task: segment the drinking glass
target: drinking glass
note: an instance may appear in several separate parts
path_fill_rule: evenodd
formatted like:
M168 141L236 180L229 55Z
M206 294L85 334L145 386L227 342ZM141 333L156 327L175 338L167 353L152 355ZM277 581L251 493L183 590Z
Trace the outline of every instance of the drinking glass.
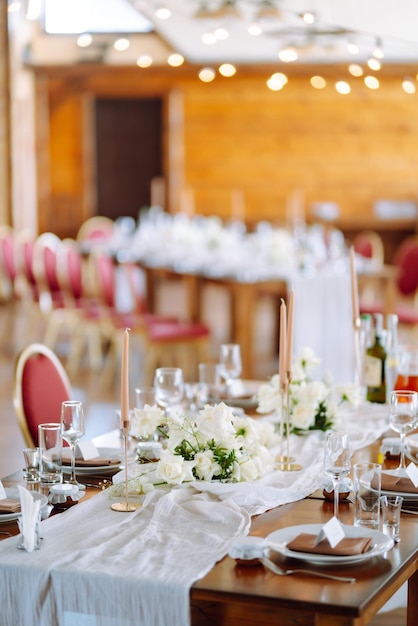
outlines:
M418 419L418 395L416 391L406 390L394 390L391 394L390 399L389 420L390 426L394 431L399 433L401 441L401 446L400 463L397 469L401 474L406 469L405 458L405 441L406 433L412 430L416 427Z
M349 436L345 433L330 431L326 435L324 453L324 472L332 479L334 495L334 516L338 518L339 486L340 480L350 472L351 463L350 462Z
M165 367L161 368L157 368L154 379L155 397L157 404L162 407L167 415L172 407L180 404L182 400L184 392L184 382L182 369L173 367Z
M67 483L79 485L75 473L75 451L77 442L82 438L85 432L83 406L81 401L63 401L61 407L61 437L69 444L71 452L71 475Z
M221 377L225 380L227 393L227 397L231 397L231 388L233 380L239 377L242 371L242 364L240 346L239 344L222 344L220 348L219 371Z

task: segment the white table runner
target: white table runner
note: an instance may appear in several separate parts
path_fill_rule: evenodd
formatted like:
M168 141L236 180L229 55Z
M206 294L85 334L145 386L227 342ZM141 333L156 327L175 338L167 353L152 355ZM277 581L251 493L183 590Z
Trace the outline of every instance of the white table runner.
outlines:
M2 626L134 626L187 626L189 622L189 594L192 584L207 573L226 553L235 539L248 533L250 526L250 516L275 506L303 498L320 486L322 478L322 447L323 433L313 433L306 437L291 437L291 451L304 465L302 472L273 472L260 481L234 484L198 483L170 490L154 490L145 499L143 508L133 513L125 514L112 511L108 494L104 492L85 502L81 502L62 515L53 516L41 524L44 543L40 550L30 553L17 550L17 536L0 542L0 597ZM386 407L368 407L366 419L353 415L343 424L350 436L353 451L371 443L387 429Z

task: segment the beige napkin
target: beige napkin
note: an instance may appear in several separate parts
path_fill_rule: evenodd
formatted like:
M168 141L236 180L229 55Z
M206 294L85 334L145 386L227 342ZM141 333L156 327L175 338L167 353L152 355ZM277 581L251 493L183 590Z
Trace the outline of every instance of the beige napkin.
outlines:
M381 489L387 491L392 491L410 493L416 493L418 496L418 488L414 486L413 482L411 480L408 476L401 476L390 474L383 472L381 475Z
M4 500L0 500L0 514L3 514L16 513L20 512L21 508L20 502L15 500L9 499L2 499Z
M76 467L91 467L112 466L116 466L120 465L121 461L120 459L116 459L112 458L112 459L101 457L96 457L89 460L78 458L75 461ZM63 457L62 461L63 465L71 465L71 458Z
M287 548L295 551L311 553L324 554L338 556L350 556L364 553L371 547L371 538L367 537L360 537L358 538L344 537L333 549L326 538L314 545L317 538L316 534L301 533L287 544Z

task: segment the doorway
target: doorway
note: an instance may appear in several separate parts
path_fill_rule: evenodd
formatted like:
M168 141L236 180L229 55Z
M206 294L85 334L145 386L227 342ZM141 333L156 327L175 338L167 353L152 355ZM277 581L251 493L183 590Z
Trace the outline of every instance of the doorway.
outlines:
M107 216L114 220L121 216L130 216L137 219L141 208L150 205L150 183L153 178L163 176L162 153L162 100L158 98L148 99L97 99L95 105L95 124L97 195L97 214Z

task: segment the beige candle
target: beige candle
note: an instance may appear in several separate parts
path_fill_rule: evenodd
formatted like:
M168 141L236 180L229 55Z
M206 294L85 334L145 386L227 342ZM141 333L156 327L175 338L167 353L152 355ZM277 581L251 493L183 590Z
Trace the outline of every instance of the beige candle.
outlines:
M357 278L355 260L355 254L354 247L350 247L350 263L351 285L352 307L353 321L354 327L357 327L360 316L359 310L358 291Z
M288 310L287 340L286 353L286 370L289 381L291 378L292 371L293 349L293 337L294 315L294 290L292 289L289 295Z
M123 341L122 362L121 367L121 428L125 430L129 429L130 420L129 411L129 333L130 329L128 328L124 330Z
M280 309L280 323L279 346L279 368L280 386L283 387L286 383L287 379L286 372L286 334L287 330L286 325L286 304L282 299Z

